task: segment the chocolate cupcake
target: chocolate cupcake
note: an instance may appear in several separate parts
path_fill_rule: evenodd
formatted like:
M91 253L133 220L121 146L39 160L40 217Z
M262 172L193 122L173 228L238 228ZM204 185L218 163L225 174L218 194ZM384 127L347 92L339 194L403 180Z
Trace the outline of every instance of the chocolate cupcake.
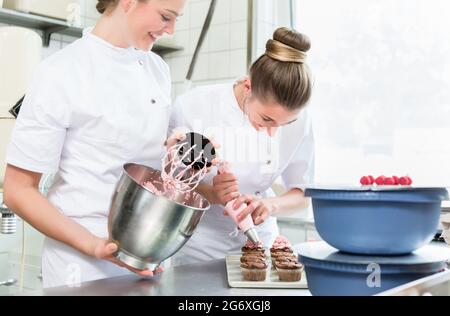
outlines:
M255 244L250 241L246 241L248 242L241 248L241 250L243 254L250 253L265 253L265 250L262 244L262 243Z
M287 282L297 282L301 280L302 273L303 269L303 265L297 262L282 261L284 262L277 261L275 264L276 268L279 278L280 281Z
M261 255L244 255L240 258L240 262L242 263L251 262L257 262L266 263L266 259L265 256Z
M291 253L288 253L281 252L273 254L272 254L271 258L272 264L272 268L275 269L275 266L276 262L282 262L286 261L291 262L298 262L298 258L295 254Z
M241 270L243 278L246 281L264 281L266 280L267 272L267 264L264 262L259 262L249 261L251 262L247 262L241 263Z
M280 252L282 251L278 252L271 253L272 265L274 265L276 261L277 261L281 258L286 258L297 259L297 257L294 253L290 252Z
M271 254L282 253L292 253L294 252L292 248L290 247L284 247L282 248L270 248L270 250Z

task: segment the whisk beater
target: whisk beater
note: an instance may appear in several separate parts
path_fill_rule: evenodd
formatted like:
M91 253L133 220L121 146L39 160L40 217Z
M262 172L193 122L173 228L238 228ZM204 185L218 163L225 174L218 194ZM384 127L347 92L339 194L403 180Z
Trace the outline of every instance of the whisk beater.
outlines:
M166 189L173 189L179 192L186 193L193 191L205 177L208 169L216 157L215 149L211 141L202 135L195 133L190 133L186 135L186 139L174 145L168 149L162 160L162 178Z

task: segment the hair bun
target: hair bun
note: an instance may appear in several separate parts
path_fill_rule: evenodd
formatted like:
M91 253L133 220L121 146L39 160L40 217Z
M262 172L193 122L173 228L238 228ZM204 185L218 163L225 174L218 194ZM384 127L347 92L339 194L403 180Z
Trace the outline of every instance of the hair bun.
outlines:
M310 50L311 46L311 42L308 36L298 32L296 30L287 28L285 27L281 27L276 30L273 35L273 39L293 48L306 53Z
M97 11L101 14L104 14L111 6L115 6L117 4L118 0L98 0L98 2L96 6Z
M281 27L276 30L274 34L272 39L267 42L266 49L266 55L276 60L284 62L304 63L307 57L306 52L310 50L311 44L310 40L307 36L296 31L285 27Z

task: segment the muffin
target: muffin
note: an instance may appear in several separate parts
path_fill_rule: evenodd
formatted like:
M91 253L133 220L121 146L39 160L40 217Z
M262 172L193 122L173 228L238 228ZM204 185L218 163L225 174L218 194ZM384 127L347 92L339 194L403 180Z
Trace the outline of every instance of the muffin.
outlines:
M246 281L264 281L266 280L267 272L267 263L263 262L250 261L248 262L241 263L241 270L243 278Z
M277 261L275 265L279 278L280 281L287 282L297 282L301 280L301 277L303 269L303 265L297 262L283 261L284 262Z

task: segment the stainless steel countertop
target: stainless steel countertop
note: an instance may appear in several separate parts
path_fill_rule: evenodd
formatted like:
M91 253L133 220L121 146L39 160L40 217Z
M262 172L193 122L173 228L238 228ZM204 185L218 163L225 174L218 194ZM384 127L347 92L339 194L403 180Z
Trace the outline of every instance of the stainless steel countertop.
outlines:
M311 296L310 291L303 289L258 289L230 288L227 280L225 259L211 261L204 263L181 266L169 269L160 276L148 279L143 279L136 276L129 276L107 279L84 283L78 288L61 287L44 290L32 293L22 293L26 295L61 296L161 296L279 296Z

